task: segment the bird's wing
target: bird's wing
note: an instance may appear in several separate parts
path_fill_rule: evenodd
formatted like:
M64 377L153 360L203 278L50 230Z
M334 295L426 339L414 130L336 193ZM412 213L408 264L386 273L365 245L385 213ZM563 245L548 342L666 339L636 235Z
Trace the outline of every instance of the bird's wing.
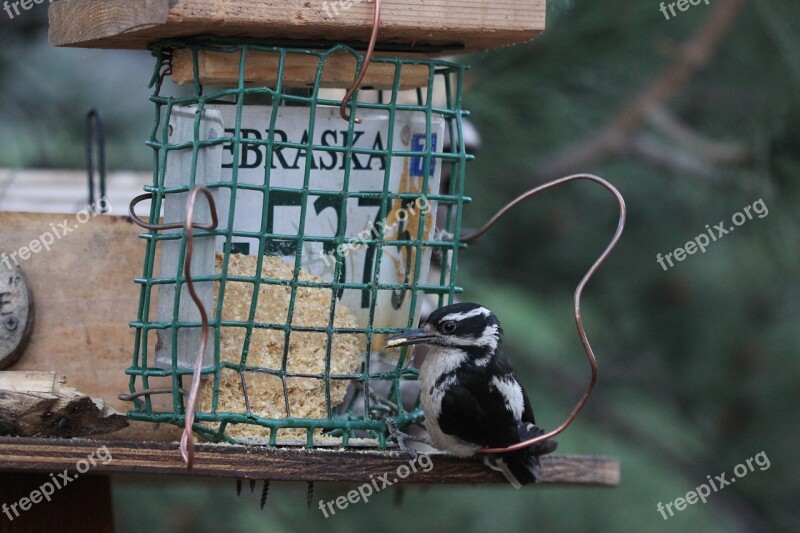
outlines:
M503 350L498 349L495 354L494 363L497 373L504 375L505 379L518 385L522 393L523 403L523 409L521 421L527 423L535 424L534 414L532 408L531 403L526 392L508 358Z
M518 422L511 410L506 407L507 401L502 391L483 376L465 375L459 372L457 385L449 387L442 400L438 423L443 432L468 442L488 446L504 446L517 442L519 438Z
M531 403L527 394L524 388L520 382L520 387L522 390L522 394L524 402L524 408L522 418L521 417L522 422L528 423L535 424L534 414L532 408ZM519 384L519 379L518 381L515 374L514 378Z

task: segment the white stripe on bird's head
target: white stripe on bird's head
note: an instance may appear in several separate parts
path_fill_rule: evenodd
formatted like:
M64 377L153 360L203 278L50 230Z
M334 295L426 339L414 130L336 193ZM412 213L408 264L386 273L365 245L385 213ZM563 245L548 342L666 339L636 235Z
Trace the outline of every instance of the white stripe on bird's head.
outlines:
M477 307L469 311L463 312L456 312L448 314L439 319L439 321L459 321L474 317L481 315L485 317L492 315L492 312L488 309L484 307Z

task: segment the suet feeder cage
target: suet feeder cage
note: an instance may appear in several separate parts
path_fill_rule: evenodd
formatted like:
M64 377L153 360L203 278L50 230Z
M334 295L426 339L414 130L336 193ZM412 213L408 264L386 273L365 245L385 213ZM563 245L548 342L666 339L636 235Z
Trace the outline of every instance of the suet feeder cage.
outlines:
M292 473L241 468L226 475L280 479L361 479L400 460L390 449L385 418L393 418L402 428L423 420L418 399L406 397L417 377L404 350L387 359L382 349L385 336L416 326L424 299L439 307L454 302L461 290L456 278L461 252L467 246L462 229L466 165L471 158L464 141L464 64L444 57L528 41L544 30L545 0L501 0L490 2L393 0L354 2L167 0L125 3L112 0L64 0L50 6L50 40L56 46L149 49L155 59L150 84L154 116L148 145L153 151L153 181L132 204L131 215L143 228L144 270L135 280L139 293L132 364L126 369L130 420L186 426L207 442L264 446L265 457L290 447L311 453L320 447L365 467L358 473L336 474L319 467ZM614 485L618 478L617 462L601 458L545 458L542 481ZM497 481L503 478L477 464L466 468L454 459L416 481ZM203 446L194 467L199 471L223 448ZM149 217L134 216L133 205L149 205Z
M392 404L401 427L420 420L420 410L405 411L400 395L402 381L415 378L402 353L393 371L374 371L369 364L383 349L383 337L417 324L423 295L432 295L439 305L452 302L459 290L454 273L461 244L443 236L460 235L465 165L469 157L457 141L444 148L444 138L459 139L465 113L461 107L463 66L430 58L374 57L369 69L385 78L375 101L352 99L347 120L342 119L341 100L323 93L324 86L346 81L341 64L365 68L365 55L350 46L203 38L160 42L152 47L156 59L153 80L156 123L149 143L155 152L154 181L142 199L151 201L145 270L141 279L142 293L131 379L131 394L163 387L172 388L172 403L158 406L148 394L136 399L132 419L182 424L186 407L181 389L188 389L203 327L183 273L188 242L183 228L159 229L186 219L187 193L199 184L208 188L218 221L216 228L193 233L192 280L208 314L209 335L194 430L213 442L346 446L355 441L384 447L385 423L374 415ZM343 406L346 389L372 390L379 381L391 383L385 402L365 394ZM174 79L189 85L187 96L164 95L163 72L171 70ZM432 253L442 258L440 275L431 281L428 275ZM197 205L194 221L209 224L208 206ZM434 87L444 91L443 106L434 106ZM444 166L451 180L443 193L439 187ZM445 212L445 228L435 228L435 214ZM289 73L301 64L308 79ZM206 77L231 86L210 87ZM232 66L229 79L218 72ZM163 208L164 224L157 226Z

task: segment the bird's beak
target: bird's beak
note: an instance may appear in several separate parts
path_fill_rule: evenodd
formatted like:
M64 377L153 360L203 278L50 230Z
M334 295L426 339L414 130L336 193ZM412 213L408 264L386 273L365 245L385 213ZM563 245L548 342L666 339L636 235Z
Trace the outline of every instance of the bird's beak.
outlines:
M423 328L404 332L387 337L385 346L388 348L402 347L403 346L418 344L425 344L435 339L436 335L431 334L427 329Z

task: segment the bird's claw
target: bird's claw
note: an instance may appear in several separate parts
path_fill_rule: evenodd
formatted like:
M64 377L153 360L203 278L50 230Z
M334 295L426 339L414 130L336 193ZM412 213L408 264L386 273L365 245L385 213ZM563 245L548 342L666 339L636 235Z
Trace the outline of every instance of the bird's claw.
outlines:
M397 443L400 450L411 455L412 459L417 459L418 453L414 448L410 447L407 443L408 440L415 441L419 439L400 431L396 420L389 418L384 419L391 436Z

